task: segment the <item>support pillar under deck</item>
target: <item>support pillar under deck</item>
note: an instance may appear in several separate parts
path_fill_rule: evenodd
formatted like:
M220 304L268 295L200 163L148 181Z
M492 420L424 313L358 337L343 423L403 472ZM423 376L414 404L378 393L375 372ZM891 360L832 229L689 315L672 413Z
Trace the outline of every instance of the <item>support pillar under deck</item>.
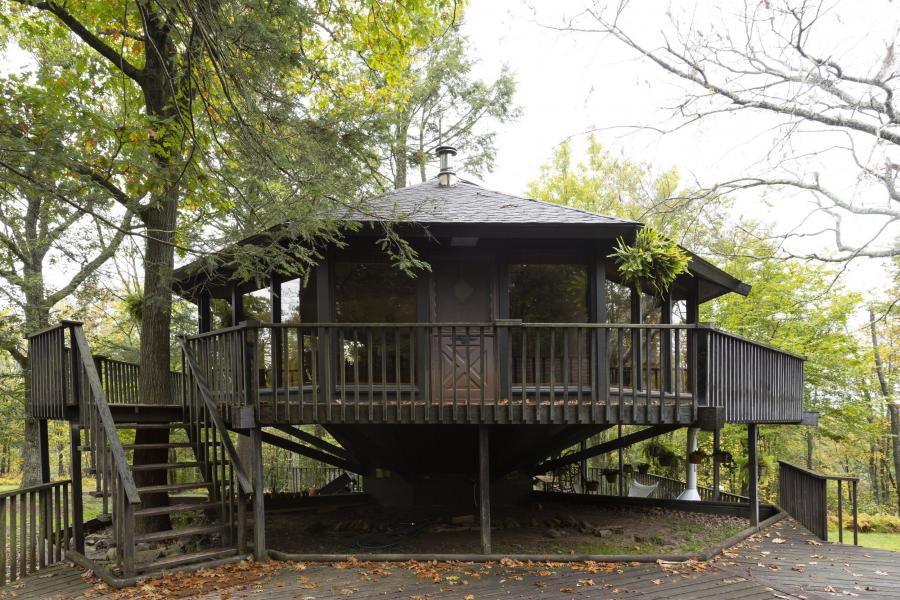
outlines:
M76 422L70 422L70 448L72 495L72 509L74 550L83 555L85 551L85 545L83 523L82 468L81 459L81 440L80 425Z
M748 439L748 491L750 510L750 521L753 526L759 526L759 505L758 472L757 447L758 441L758 425L755 423L748 423L747 427Z
M265 529L266 525L264 503L264 478L262 456L262 430L258 426L250 429L250 443L253 497L253 521L254 557L257 562L264 562L267 558L267 553L265 541Z
M679 500L699 501L701 499L697 487L697 465L691 462L690 457L692 453L697 451L697 442L698 428L694 427L689 427L687 433L687 442L686 481L685 490L678 497Z
M482 554L491 554L491 527L490 504L490 473L489 450L489 431L487 426L481 425L478 430L479 460L479 510Z

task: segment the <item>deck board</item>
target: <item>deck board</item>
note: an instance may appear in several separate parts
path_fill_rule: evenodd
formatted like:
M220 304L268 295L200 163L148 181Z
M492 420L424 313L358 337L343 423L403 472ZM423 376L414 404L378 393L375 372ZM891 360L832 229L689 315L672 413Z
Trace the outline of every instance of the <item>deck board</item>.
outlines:
M816 600L853 594L861 598L900 598L900 553L850 546L817 542L811 534L788 518L725 552L709 563L684 563L668 565L638 563L616 565L611 572L588 573L563 565L548 566L459 564L442 567L443 580L437 584L430 578L420 578L403 564L363 564L341 569L328 565L310 565L303 571L294 570L292 563L275 563L257 583L230 588L224 596L220 589L189 597L210 600L226 597L260 597L277 600L313 597L317 599L434 598L461 599L471 595L478 600L509 598L632 598L646 600L727 599L731 600L798 599ZM54 566L0 589L0 599L77 598L114 598L114 592L97 588L97 580L83 577L81 571L65 564ZM301 577L318 585L314 588L302 588L297 581ZM370 573L376 567L391 572L385 577ZM542 575L541 569L552 571Z

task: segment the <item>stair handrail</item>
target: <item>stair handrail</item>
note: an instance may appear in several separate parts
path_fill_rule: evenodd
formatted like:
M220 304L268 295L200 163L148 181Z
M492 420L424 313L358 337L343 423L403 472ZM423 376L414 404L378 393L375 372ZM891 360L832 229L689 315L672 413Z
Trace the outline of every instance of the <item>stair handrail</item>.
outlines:
M109 446L117 474L122 484L124 492L129 504L136 505L142 503L130 468L126 459L125 451L119 439L115 423L107 402L106 397L85 336L81 324L70 324L72 340L77 349L81 364L93 397L93 407L99 419L102 430Z
M230 437L229 432L212 398L206 379L203 375L199 364L188 346L184 337L180 335L179 342L185 357L185 363L193 378L204 405L219 435L233 468L242 491L246 494L252 494L252 485L249 478L244 470L237 451Z

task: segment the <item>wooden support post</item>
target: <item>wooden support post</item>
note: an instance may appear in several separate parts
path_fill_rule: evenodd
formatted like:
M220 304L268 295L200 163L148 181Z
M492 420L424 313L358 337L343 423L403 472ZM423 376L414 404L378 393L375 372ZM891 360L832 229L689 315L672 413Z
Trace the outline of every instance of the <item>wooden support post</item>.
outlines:
M757 444L758 440L758 427L756 423L748 423L747 427L748 439L748 482L750 518L752 526L759 526L759 501L758 478Z
M580 493L586 493L587 471L587 459L583 458L579 463L580 485ZM580 441L579 448L580 452L584 453L587 448L587 440Z
M122 557L122 566L125 577L133 577L135 574L135 522L134 505L129 502L124 493L120 494L123 507L122 538L123 542Z
M499 394L500 399L505 401L510 399L511 394L510 359L510 332L508 326L497 327L496 333L497 347L497 375ZM509 294L509 270L508 257L503 253L499 253L497 257L497 317L501 320L506 320L510 318Z
M250 429L250 443L251 447L253 499L254 543L254 556L256 561L263 562L268 558L265 543L265 519L264 496L264 476L262 456L262 429L257 426Z
M594 420L598 419L601 405L605 406L607 415L610 416L609 405L609 372L610 364L607 353L609 345L608 336L610 330L603 328L591 329L590 347L592 399L591 406L591 416ZM589 267L589 314L592 323L604 323L608 321L606 297L606 273L605 256L608 252L607 246L601 246L590 256Z
M275 407L274 415L276 420L279 419L277 398L278 390L282 388L283 364L282 339L283 339L282 330L278 328L273 328L271 332L271 349L272 371L271 383L275 392ZM274 276L270 282L270 318L273 323L282 323L281 282Z
M198 333L206 333L212 330L211 305L211 298L209 292L202 292L199 297L197 302L198 310Z
M853 479L851 488L852 492L852 507L853 529L853 544L858 546L858 479Z
M621 445L618 449L618 468L619 472L618 477L618 494L620 497L624 496L624 455L623 456L624 449ZM617 438L621 439L623 433L622 426L620 423L617 427Z
M47 419L38 419L41 472L41 479L42 483L49 483L51 479L49 449L48 423Z
M244 318L243 301L243 296L236 285L231 288L231 325L235 326L241 322Z
M80 425L76 422L70 422L70 449L72 492L72 516L74 544L74 550L84 555L85 550L83 524L83 506L82 485Z
M838 539L839 543L843 544L843 490L842 479L837 479L837 494L838 534Z
M643 370L642 367L642 337L640 329L632 329L632 345L631 349L632 359L632 384L635 390L642 389L642 383L641 379ZM631 289L630 300L630 320L632 324L641 324L643 315L642 313L641 298L636 289Z
M480 425L478 431L479 461L479 507L481 540L482 554L491 554L490 475L489 448L489 431L487 426Z
M669 392L673 392L673 383L672 341L671 336L672 330L663 329L660 332L661 375L660 384L661 389ZM672 301L671 294L667 293L661 300L661 324L672 324Z
M721 430L717 427L713 432L713 501L720 501L720 487L721 483L720 472L720 438Z

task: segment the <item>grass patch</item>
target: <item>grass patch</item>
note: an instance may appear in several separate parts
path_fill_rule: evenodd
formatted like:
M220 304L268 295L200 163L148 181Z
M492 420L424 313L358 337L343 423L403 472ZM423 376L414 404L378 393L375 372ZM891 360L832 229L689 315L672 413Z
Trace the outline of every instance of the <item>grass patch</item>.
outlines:
M712 529L704 524L690 521L672 523L672 529L666 536L660 535L651 536L647 541L637 542L629 538L626 533L625 539L592 542L579 544L576 548L576 553L604 555L619 554L689 554L698 553L722 542L740 532L741 528L737 526L726 526Z
M900 552L900 533L865 533L859 532L859 545L865 547L882 549ZM837 542L838 538L838 532L835 527L834 529L829 529L828 538L830 542ZM853 538L853 532L844 530L844 544L852 544Z

